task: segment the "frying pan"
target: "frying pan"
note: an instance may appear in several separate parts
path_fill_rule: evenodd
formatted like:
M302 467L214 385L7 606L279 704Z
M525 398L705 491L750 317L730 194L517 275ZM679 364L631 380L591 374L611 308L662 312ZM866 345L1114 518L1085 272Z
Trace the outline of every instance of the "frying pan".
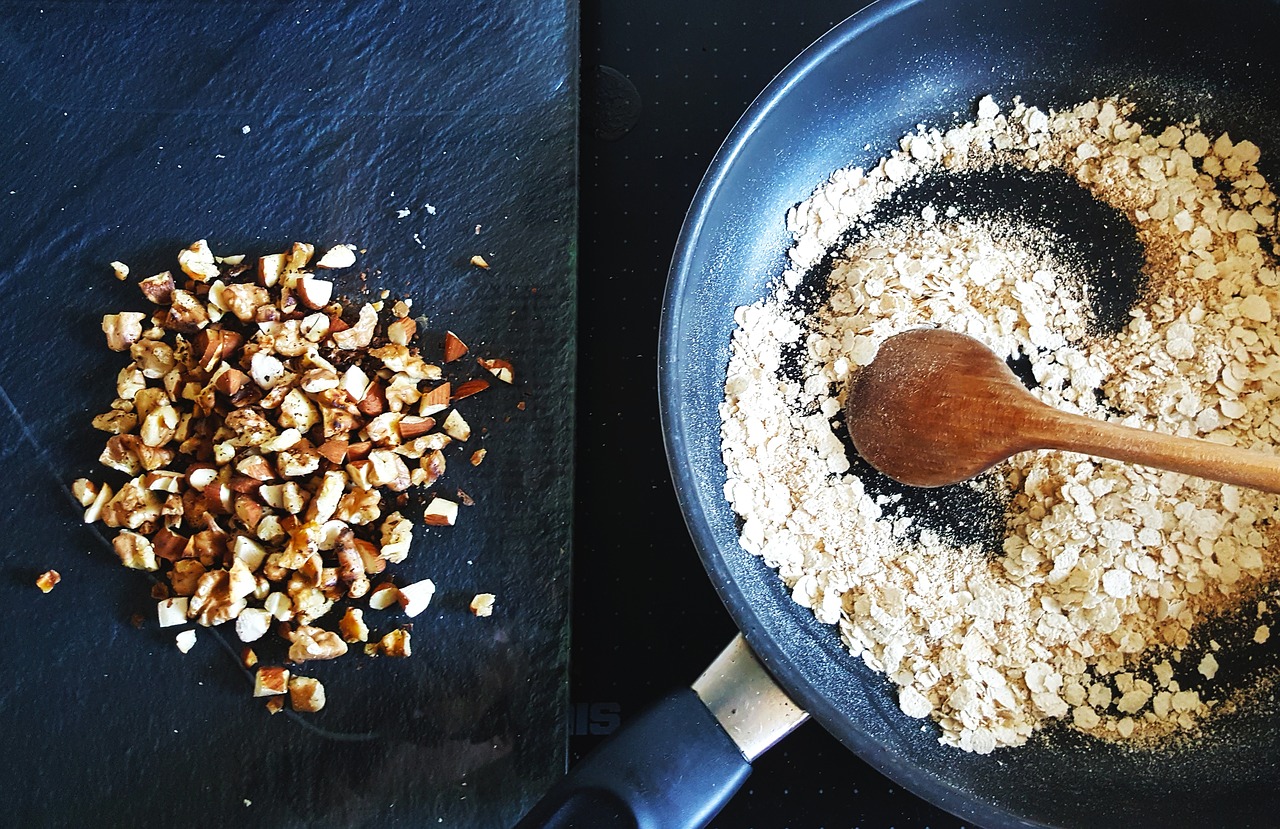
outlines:
M720 458L719 413L735 307L760 300L785 266L785 213L839 167L871 165L919 122L943 128L971 117L974 102L985 93L1006 102L1016 95L1042 108L1067 106L1101 95L1119 94L1138 104L1137 119L1162 124L1201 118L1207 132L1251 139L1262 148L1261 170L1273 183L1280 172L1280 3L1259 0L1220 4L1073 0L1031 4L902 0L873 5L833 29L797 58L746 111L711 164L691 207L675 251L661 324L660 367L661 414L674 483L691 535L716 589L751 649L734 648L690 690L673 694L587 758L532 811L521 826L695 826L707 821L749 772L748 759L808 713L853 751L906 789L976 824L991 827L1277 826L1280 813L1280 717L1271 699L1220 716L1192 742L1138 751L1053 728L1027 745L978 756L938 744L938 730L900 714L890 684L847 653L834 631L793 602L775 573L738 545L736 519L722 494L726 474ZM1039 216L1061 230L1092 227L1069 206ZM740 720L758 713L765 724L743 736ZM960 509L943 491L941 512ZM1124 296L1133 286L1116 285L1113 295Z

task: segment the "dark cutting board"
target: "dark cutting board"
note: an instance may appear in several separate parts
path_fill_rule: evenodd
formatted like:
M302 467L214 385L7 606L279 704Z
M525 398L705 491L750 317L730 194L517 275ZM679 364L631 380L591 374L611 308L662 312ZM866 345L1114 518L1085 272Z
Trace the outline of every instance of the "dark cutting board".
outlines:
M0 541L0 735L0 800L4 825L201 826L508 826L564 767L573 414L577 7L572 0L414 4L372 1L347 3L0 2L0 422ZM88 421L111 402L120 356L106 350L98 324L103 313L144 307L135 285L114 282L107 263L119 258L141 276L174 266L176 250L202 237L219 253L268 254L295 240L358 245L370 292L412 296L433 329L452 329L480 356L510 358L517 368L515 387L493 387L467 409L478 436L450 457L449 481L476 498L454 528L418 529L403 580L431 577L440 589L429 611L413 620L414 655L407 660L348 658L306 667L326 684L330 703L319 714L269 716L234 657L239 641L199 629L197 646L184 656L156 625L146 577L118 566L105 535L84 525L67 488L76 477L104 478L96 459L104 438ZM494 616L477 620L466 607L478 591L498 595ZM64 579L48 596L35 588L35 576L53 567ZM477 444L489 450L482 466L465 463ZM350 278L339 288L358 300L361 284ZM477 252L492 264L486 272L467 263Z

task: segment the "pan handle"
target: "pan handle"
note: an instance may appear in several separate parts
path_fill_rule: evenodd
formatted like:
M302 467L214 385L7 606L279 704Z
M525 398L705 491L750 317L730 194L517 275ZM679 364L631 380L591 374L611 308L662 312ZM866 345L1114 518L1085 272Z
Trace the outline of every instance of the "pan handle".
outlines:
M690 688L677 691L656 704L584 758L532 808L515 829L622 829L695 829L709 822L749 776L752 761L807 718L768 675L739 635Z

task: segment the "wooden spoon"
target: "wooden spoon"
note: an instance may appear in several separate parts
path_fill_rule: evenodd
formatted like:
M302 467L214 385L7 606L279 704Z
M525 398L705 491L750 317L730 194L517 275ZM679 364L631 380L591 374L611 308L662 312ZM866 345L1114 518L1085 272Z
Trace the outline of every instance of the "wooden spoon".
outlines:
M1056 410L1031 395L1003 360L974 338L940 329L915 329L888 338L871 364L858 372L848 391L845 410L848 430L859 453L877 470L902 483L929 488L966 480L1017 453L1035 449L1068 450L1163 469L1270 492L1280 492L1280 456L1122 426Z

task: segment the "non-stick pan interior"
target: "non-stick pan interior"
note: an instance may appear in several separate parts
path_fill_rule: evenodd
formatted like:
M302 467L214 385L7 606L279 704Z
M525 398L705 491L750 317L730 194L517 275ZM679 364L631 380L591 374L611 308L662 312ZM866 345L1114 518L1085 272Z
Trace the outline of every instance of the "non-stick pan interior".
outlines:
M1169 123L1201 117L1207 132L1227 131L1261 146L1261 171L1274 183L1280 175L1280 4L1264 0L1210 5L1200 3L1068 2L1029 4L925 1L878 4L842 24L807 50L753 103L715 159L691 208L676 252L662 325L661 370L662 407L673 476L696 545L721 596L747 638L786 689L847 746L904 786L945 808L985 826L1275 826L1280 812L1280 789L1276 788L1280 719L1272 701L1216 718L1212 729L1190 746L1140 752L1067 733L981 757L937 744L937 731L899 713L889 684L846 653L832 627L822 625L791 600L775 574L737 544L735 517L724 499L717 405L721 402L734 307L759 300L782 269L788 244L784 215L838 167L872 164L918 123L944 128L971 118L974 102L986 93L1006 102L1015 95L1039 107L1068 106L1100 95L1119 94L1139 104L1138 119Z

